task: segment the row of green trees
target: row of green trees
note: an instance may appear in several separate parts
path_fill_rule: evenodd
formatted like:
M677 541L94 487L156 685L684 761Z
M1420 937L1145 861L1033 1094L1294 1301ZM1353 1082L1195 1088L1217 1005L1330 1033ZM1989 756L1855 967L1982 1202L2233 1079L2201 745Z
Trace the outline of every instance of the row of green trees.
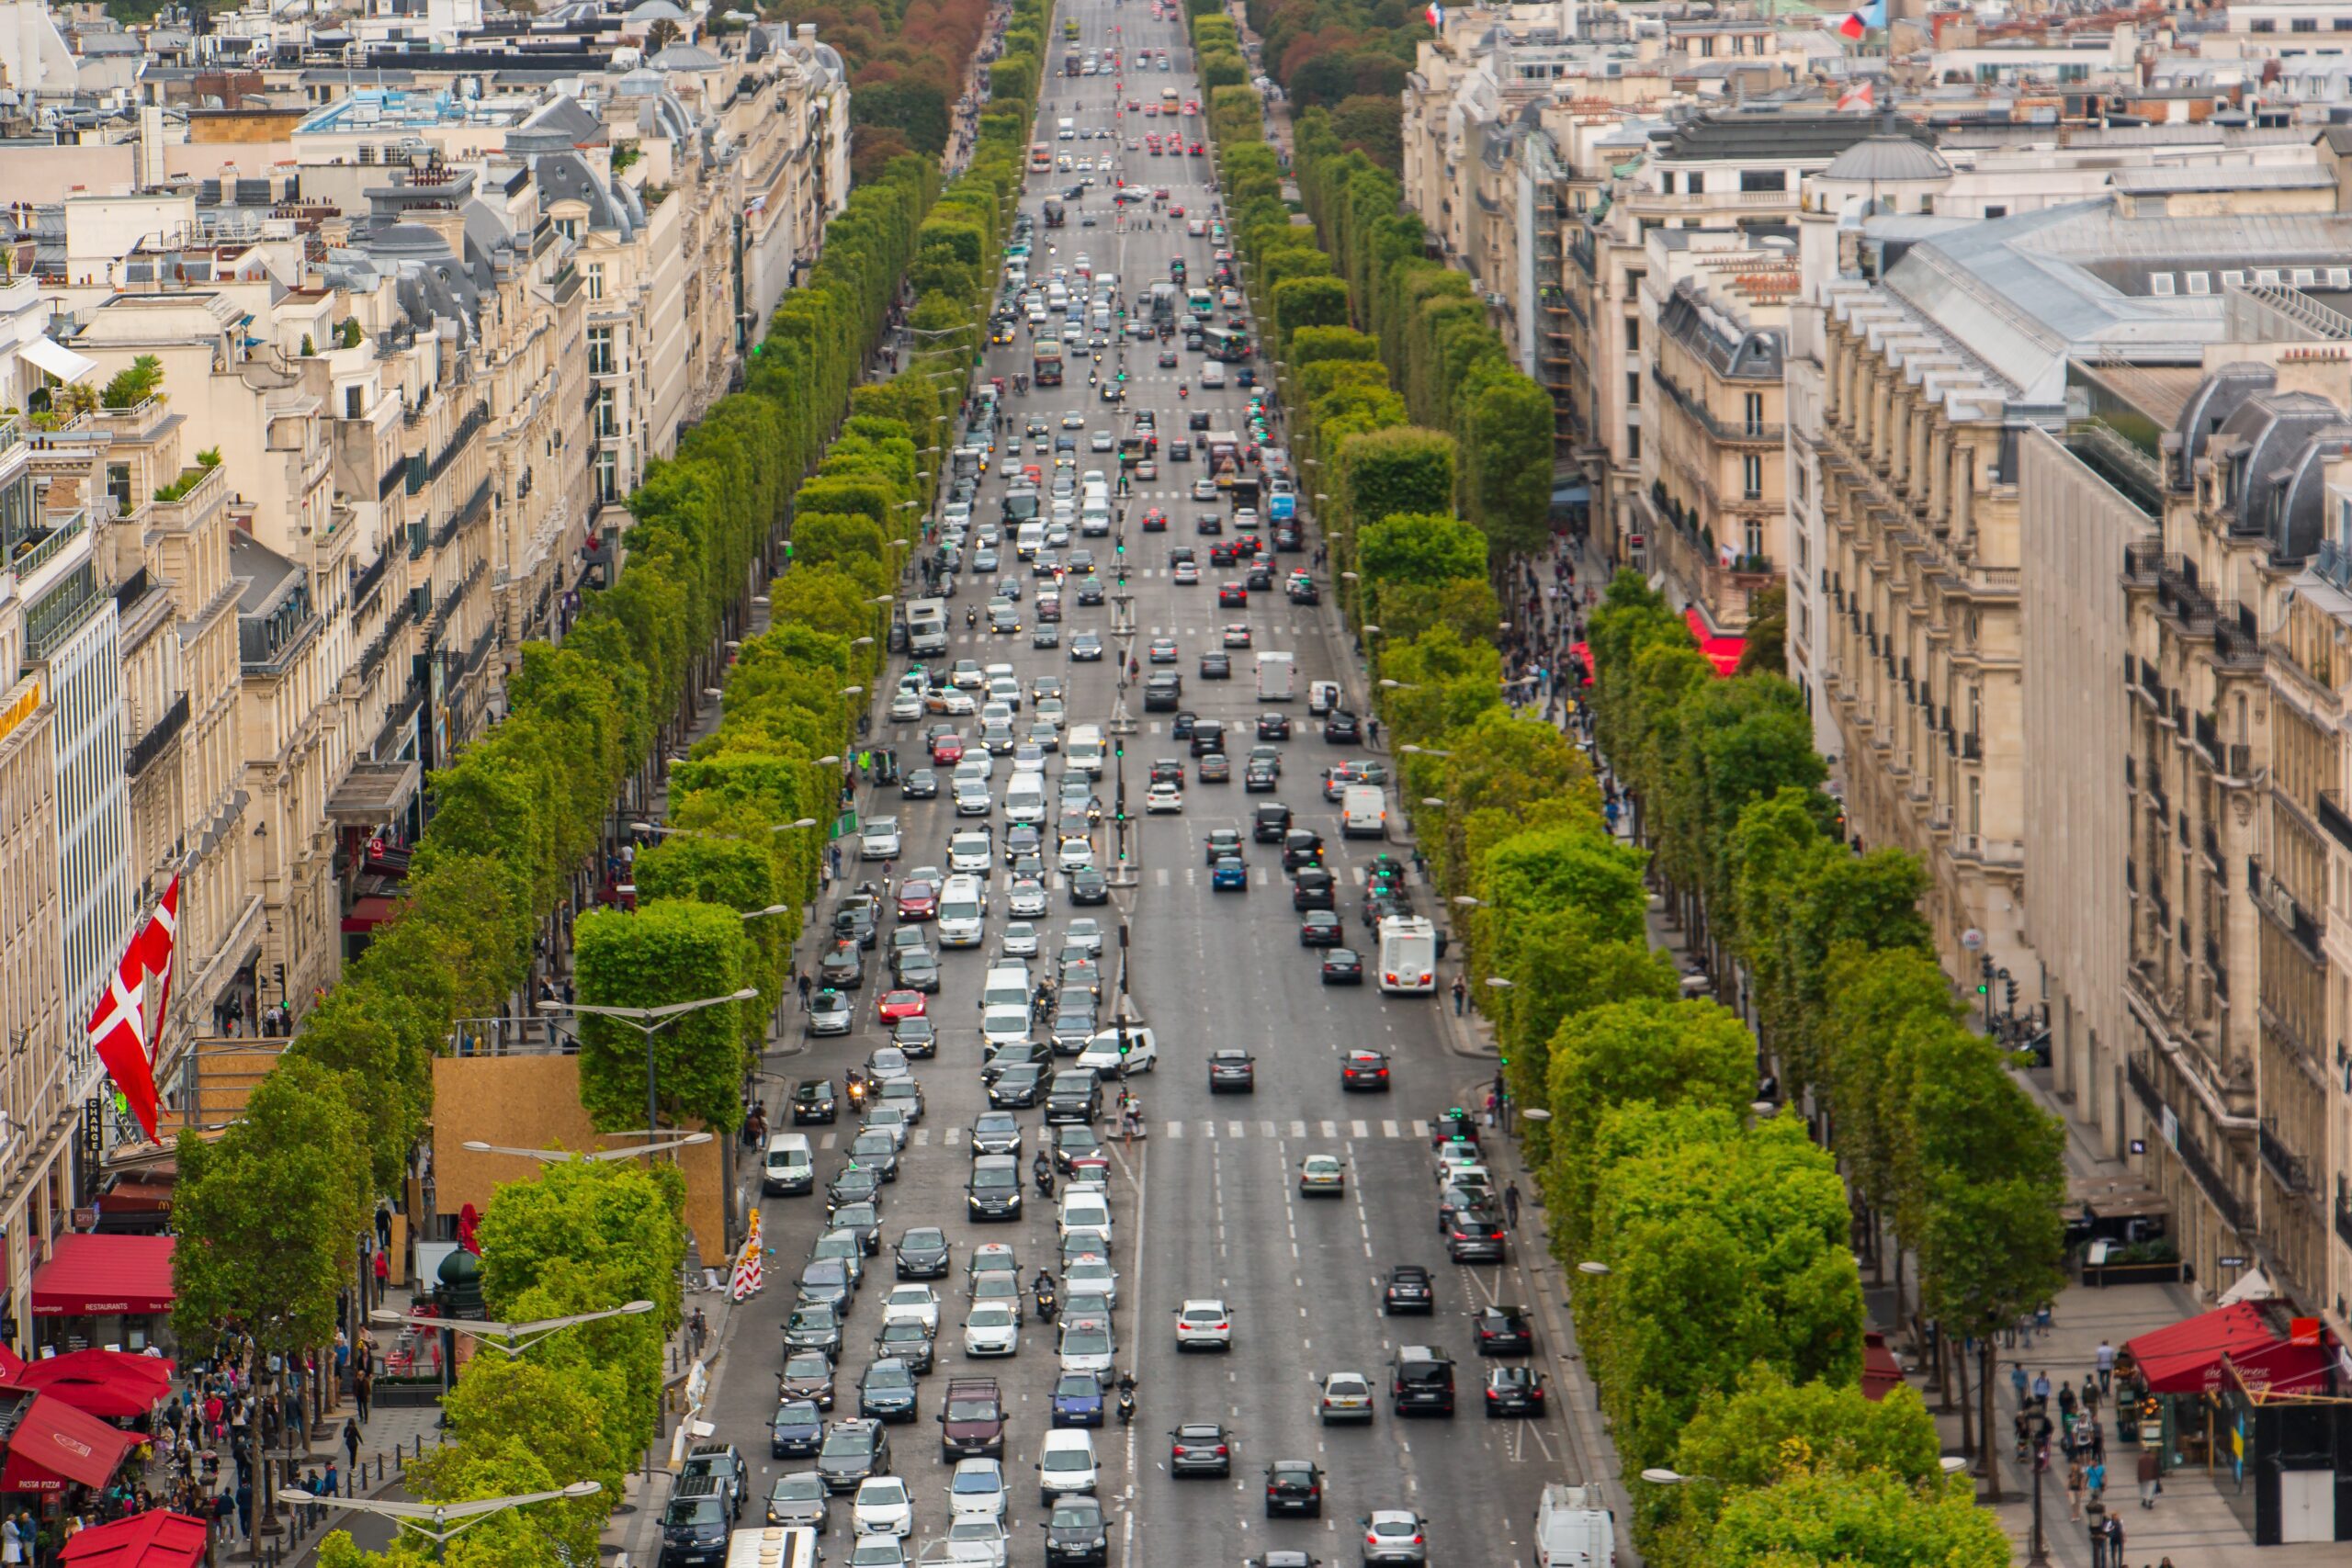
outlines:
M1645 856L1611 833L1589 763L1557 728L1503 706L1489 560L1507 545L1453 513L1463 446L1456 434L1408 424L1412 399L1397 391L1381 341L1347 324L1380 273L1359 278L1333 266L1272 186L1255 98L1216 94L1211 106L1237 249L1252 262L1250 288L1281 354L1292 437L1344 584L1340 602L1364 647L1399 770L1398 789L1438 895L1458 910L1466 980L1493 1016L1500 1070L1522 1121L1557 1253L1577 1283L1581 1341L1629 1471L1662 1465L1706 1480L1682 1487L1636 1486L1645 1551L1669 1564L1911 1562L1918 1545L1963 1568L2007 1562L1998 1526L1940 1472L1933 1421L1913 1391L1872 1402L1860 1392L1863 1312L1845 1190L1832 1161L1796 1122L1758 1118L1756 1042L1738 1017L1711 1001L1679 1000L1679 976L1646 939ZM1338 296L1336 319L1301 319L1302 282ZM1471 333L1434 339L1462 349Z
M747 390L721 400L632 496L626 572L588 602L563 645L527 644L509 689L509 717L428 781L435 813L413 854L407 894L369 948L314 1010L238 1122L214 1141L182 1137L175 1330L192 1348L233 1333L288 1359L329 1341L374 1200L396 1190L431 1111L431 1064L466 1018L502 1013L528 979L535 934L597 854L609 806L624 780L648 761L779 525L794 515L799 560L771 594L776 631L746 646L735 682L745 710L673 777L683 825L708 829L642 858L645 916L589 915L579 925L582 990L639 1003L675 980L695 998L756 985L765 1005L779 999L795 914L745 926L738 911L807 900L822 847L815 836L763 830L808 816L830 820L833 773L811 761L845 748L853 711L841 688L873 679L898 555L883 536L903 536L937 483L923 449L937 451L979 332L975 267L1012 201L1030 106L1015 100L984 119L984 155L943 195L933 161L905 156L852 193L807 284L782 301L748 363ZM542 1243L501 1258L501 1227L485 1223L492 1311L523 1318L650 1298L659 1313L561 1336L620 1379L615 1390L571 1388L570 1396L610 1403L600 1421L567 1409L536 1428L509 1407L552 1395L513 1369L474 1367L450 1413L460 1440L422 1485L445 1497L533 1489L532 1453L561 1480L612 1475L606 1494L503 1531L482 1526L483 1562L553 1562L560 1542L592 1547L627 1460L654 1430L662 1340L676 1324L680 1197L670 1176L630 1176L648 1189L582 1188L578 1167L502 1191L492 1214L544 1204L584 1204L610 1234L592 1250L584 1220L542 1225ZM756 1003L698 1014L670 1031L656 1067L663 1114L731 1129L740 1118L739 1077L766 1010ZM641 1037L597 1029L583 1043L582 1097L600 1126L635 1125L645 1111ZM933 284L912 316L931 350L885 389L854 388L902 277ZM1010 57L1039 79L1044 8L1024 0ZM554 1463L556 1431L574 1434L579 1466Z
M1763 1043L1792 1103L1808 1102L1859 1202L1874 1258L1880 1226L1891 1235L1899 1314L1908 1310L1905 1262L1916 1261L1918 1308L1947 1345L1973 1337L1980 1347L1974 1401L1962 1400L1980 1437L1990 1428L1996 1334L2053 1296L2064 1282L2063 1130L2026 1093L2006 1052L1968 1028L1917 908L1927 882L1917 858L1893 848L1856 855L1844 841L1841 808L1820 786L1826 775L1801 694L1780 674L1756 671L1720 681L1668 607L1634 576L1623 575L1589 623L1598 737L1640 806L1641 829L1689 931L1750 983Z

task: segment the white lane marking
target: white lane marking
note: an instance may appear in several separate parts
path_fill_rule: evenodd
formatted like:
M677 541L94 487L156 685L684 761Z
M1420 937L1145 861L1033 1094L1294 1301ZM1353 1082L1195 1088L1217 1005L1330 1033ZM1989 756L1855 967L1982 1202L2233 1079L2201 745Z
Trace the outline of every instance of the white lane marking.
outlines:
M1155 868L1155 886L1164 887L1170 886L1170 880L1169 868L1163 866Z
M819 1145L820 1149L829 1150L834 1148L837 1145L837 1134L833 1132L828 1132L821 1134Z
M1216 1123L1213 1121L1204 1121L1202 1127L1203 1136L1214 1139L1216 1134Z
M1239 1139L1246 1136L1246 1124L1238 1121L1228 1122L1228 1134L1231 1138Z
M1332 1138L1337 1136L1337 1125L1335 1122L1326 1120L1319 1123L1321 1135L1325 1138Z
M1303 1138L1306 1134L1306 1125L1304 1122L1298 1121L1294 1121L1289 1123L1290 1136Z
M1181 1139L1183 1134L1184 1124L1181 1122L1170 1122L1166 1124L1165 1132L1167 1136L1171 1139Z
M930 1138L929 1129L916 1128L912 1134L911 1142L916 1146L923 1146L928 1145Z
M963 1138L963 1128L952 1126L944 1131L942 1140L944 1146L953 1148L960 1145Z
M1394 1139L1400 1136L1400 1130L1398 1122L1394 1120L1385 1120L1382 1123L1383 1136L1387 1138Z
M1272 1138L1276 1136L1276 1124L1270 1121L1261 1122L1261 1135Z
M1410 1124L1412 1133L1415 1137L1428 1137L1430 1134L1430 1126L1427 1121L1416 1119Z
M1351 1133L1352 1137L1363 1138L1369 1136L1368 1125L1363 1120L1355 1120L1351 1122Z

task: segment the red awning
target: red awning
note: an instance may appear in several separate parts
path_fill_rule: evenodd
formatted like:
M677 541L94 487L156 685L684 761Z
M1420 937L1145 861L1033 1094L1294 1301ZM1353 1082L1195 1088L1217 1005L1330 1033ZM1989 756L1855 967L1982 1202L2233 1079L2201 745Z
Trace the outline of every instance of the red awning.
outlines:
M390 917L396 902L391 897L373 895L362 897L355 901L351 910L341 919L340 928L343 934L368 934Z
M8 1381L52 1395L90 1415L109 1419L143 1416L170 1395L174 1363L163 1358L101 1349L86 1349L25 1364Z
M50 1260L33 1273L32 1309L35 1316L145 1314L168 1311L175 1299L172 1277L173 1236L73 1234L58 1238Z
M96 1488L105 1486L130 1450L143 1440L138 1435L119 1430L45 1393L35 1396L9 1439L5 1466L0 1466L0 1491L59 1491L69 1482Z
M2249 1351L2231 1354L2226 1367L2250 1393L2259 1396L2326 1392L2330 1385L2329 1348L2322 1344L2299 1345L2284 1340Z
M2222 1362L2225 1357L2243 1361L2284 1342L2258 1305L2242 1302L2133 1338L2125 1346L2151 1391L2159 1393L2193 1393L2218 1389L2222 1382Z
M1745 651L1745 638L1714 635L1707 630L1704 619L1695 605L1686 609L1686 623L1700 650L1713 665L1718 676L1727 678L1736 673Z
M204 1561L207 1527L204 1521L158 1508L77 1532L63 1547L62 1561L85 1568L190 1568Z

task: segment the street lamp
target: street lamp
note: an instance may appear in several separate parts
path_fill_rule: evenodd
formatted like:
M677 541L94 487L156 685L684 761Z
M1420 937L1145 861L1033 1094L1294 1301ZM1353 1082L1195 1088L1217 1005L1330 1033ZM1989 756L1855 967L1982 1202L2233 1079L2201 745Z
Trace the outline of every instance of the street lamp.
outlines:
M639 1315L654 1311L654 1302L639 1299L611 1309L518 1323L464 1319L379 1308L369 1312L370 1322L382 1326L416 1326L465 1335L514 1359L552 1335L571 1327L625 1315Z
M513 1508L548 1501L581 1499L602 1490L600 1482L583 1479L558 1490L453 1503L422 1503L356 1497L337 1498L337 1506L393 1518L401 1527L412 1529L440 1547L481 1520ZM459 1521L452 1528L447 1528L451 1520Z
M740 911L740 918L746 921L791 912L791 907L784 904L774 904L763 908L743 911Z
M1484 901L1473 896L1459 895L1453 897L1452 902L1457 906L1464 908L1484 907Z
M1504 990L1515 988L1514 982L1505 977L1498 976L1490 976L1485 978L1484 984L1490 988Z
M632 1008L565 1002L543 1001L538 1004L542 1009L607 1018L639 1030L645 1042L649 1116L649 1128L660 1127L653 1038L659 1031L692 1013L714 1007L754 999L759 991L748 987L728 994L650 1008Z
M1403 682L1391 678L1383 678L1377 682L1383 689L1396 691L1409 691L1419 689L1417 684Z
M1398 748L1400 754L1427 756L1442 760L1449 760L1453 756L1452 752L1408 744Z
M1420 797L1419 803L1426 807L1436 808L1442 808L1446 807L1447 803L1443 798L1432 796Z
M861 684L853 684L841 689L837 694L847 697L862 694L865 688Z
M1589 1277L1607 1277L1614 1271L1608 1264L1592 1260L1585 1260L1578 1263L1577 1268L1579 1272Z
M1362 635L1369 637L1385 635L1384 627L1374 624L1367 624L1360 628Z
M1653 1484L1665 1485L1683 1484L1701 1478L1693 1477L1662 1467L1645 1468L1640 1473L1641 1479Z
M652 1145L632 1145L616 1148L583 1152L560 1148L538 1149L494 1145L477 1140L467 1140L459 1146L476 1154L494 1154L541 1160L549 1163L566 1163L577 1160L591 1162L611 1162L709 1142L713 1136L706 1132L685 1133Z

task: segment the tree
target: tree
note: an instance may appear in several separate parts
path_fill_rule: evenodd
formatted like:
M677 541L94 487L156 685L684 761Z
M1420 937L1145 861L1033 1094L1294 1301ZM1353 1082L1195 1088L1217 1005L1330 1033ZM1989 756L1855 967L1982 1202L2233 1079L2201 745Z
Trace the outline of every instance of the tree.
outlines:
M602 1490L585 1498L545 1503L519 1512L514 1529L546 1548L558 1562L586 1562L594 1558L602 1526L619 1500L634 1453L616 1416L626 1416L627 1382L617 1369L573 1364L557 1367L541 1359L549 1341L518 1360L494 1351L475 1355L443 1404L450 1442L412 1462L409 1486L423 1501L449 1502L558 1489L581 1481L596 1481Z
M1370 363L1377 360L1378 340L1347 326L1302 327L1291 340L1291 362L1295 368L1331 360Z
M1460 579L1485 580L1486 563L1485 542L1474 527L1446 513L1391 512L1376 519L1360 517L1354 553L1361 574L1380 585L1399 582L1435 584Z
M600 1128L641 1127L649 1110L647 1075L650 1070L660 1121L729 1133L742 1118L741 1085L745 1058L738 1004L724 1003L679 1017L650 1036L624 1022L585 1015L581 1029L580 1079L582 1103ZM679 899L647 902L635 913L600 909L582 916L575 926L574 951L579 996L583 1004L646 1009L727 995L746 986L746 940L740 914L733 908Z
M1919 1244L1923 1308L1951 1338L1974 1337L1981 1352L1978 1377L1980 1455L1988 1501L1999 1502L2002 1493L1997 1446L1994 1439L1996 1334L2055 1296L2066 1282L2063 1219L2064 1169L2035 1169L1994 1181L1971 1181L1951 1173L1939 1173L1928 1196Z
M1402 512L1442 515L1450 511L1453 494L1454 445L1451 437L1434 430L1396 429L1354 435L1344 444L1340 455L1347 513L1359 528Z
M1533 380L1498 362L1472 375L1455 409L1462 443L1464 513L1480 527L1498 557L1524 554L1549 547L1555 412L1550 394Z
M1334 276L1295 276L1275 283L1270 291L1277 339L1285 343L1294 332L1306 326L1345 326L1348 321L1349 300L1345 284Z
M1884 1469L1849 1473L1826 1466L1791 1469L1771 1486L1739 1490L1729 1496L1707 1542L1703 1561L1713 1568L1796 1568L1800 1564L1834 1564L1845 1568L2006 1568L2014 1556L1996 1515L1976 1506L1965 1486L1935 1482L1915 1484Z
M1736 672L1743 675L1752 673L1786 674L1787 595L1785 584L1777 581L1750 594L1745 648Z
M492 1313L513 1321L531 1292L561 1289L566 1279L608 1274L613 1294L594 1304L600 1309L639 1299L654 1301L659 1311L649 1316L664 1333L676 1327L684 1245L683 1227L684 1178L673 1165L571 1161L548 1164L536 1179L501 1185L481 1218L482 1288Z

